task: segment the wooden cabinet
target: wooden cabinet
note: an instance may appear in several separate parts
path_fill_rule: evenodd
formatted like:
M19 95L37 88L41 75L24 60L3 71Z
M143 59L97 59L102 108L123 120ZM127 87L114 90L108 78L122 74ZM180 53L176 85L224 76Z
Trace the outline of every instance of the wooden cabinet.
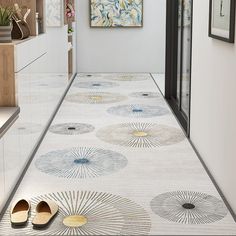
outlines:
M0 107L14 107L18 105L17 96L18 90L17 92L16 74L39 58L47 52L46 45L46 35L44 34L37 37L33 37L23 41L16 41L12 43L6 44L0 44L0 103Z
M14 45L12 44L0 44L0 95L0 106L15 106L16 104L16 100L15 93L16 95L15 87L15 83L14 68L15 64L14 57Z

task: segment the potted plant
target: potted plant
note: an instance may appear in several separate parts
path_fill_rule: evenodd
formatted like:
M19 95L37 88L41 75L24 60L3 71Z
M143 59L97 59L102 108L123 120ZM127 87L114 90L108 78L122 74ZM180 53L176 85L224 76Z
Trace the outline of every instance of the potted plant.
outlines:
M6 7L4 7L0 6L0 43L7 43L12 41L11 34L12 26L11 22L12 16L14 12L12 8Z

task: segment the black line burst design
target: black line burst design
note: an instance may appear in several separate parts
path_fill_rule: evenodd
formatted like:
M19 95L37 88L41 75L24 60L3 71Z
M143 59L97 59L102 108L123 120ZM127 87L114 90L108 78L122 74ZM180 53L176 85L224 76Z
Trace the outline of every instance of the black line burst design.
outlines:
M102 89L110 88L114 87L119 86L119 84L112 82L95 81L88 81L84 82L82 81L78 81L80 82L75 82L73 86L80 88L91 89L97 90Z
M29 135L41 132L43 131L43 127L40 124L23 122L22 123L20 122L16 122L13 127L12 129L14 134L27 135Z
M30 224L25 228L11 229L10 224L9 214L7 213L2 221L1 227L1 231L7 233L4 235L148 235L151 227L151 223L149 215L142 207L128 199L117 196L111 194L87 191L67 191L61 192L52 193L33 198L31 202L34 207L40 200L50 199L56 202L59 206L59 213L49 227L45 230L34 230Z
M109 113L115 115L127 117L140 118L148 118L156 116L162 116L168 114L169 112L168 110L162 107L158 106L152 106L140 104L134 104L130 105L123 105L109 108L107 111Z
M130 96L133 97L137 98L150 99L157 98L161 98L161 95L159 93L155 92L134 92L136 93L131 93Z
M227 214L227 209L222 201L213 196L198 192L184 191L177 191L175 192L170 192L162 194L154 198L151 202L151 207L154 213L155 213L161 217L174 222L185 224L206 224L215 222L220 220L224 218Z
M98 138L108 143L127 147L140 148L150 148L163 146L170 145L183 141L185 137L180 129L175 128L163 125L160 125L152 123L125 123L123 124L113 125L100 129L96 134Z
M45 173L59 177L68 178L72 179L73 178L83 179L88 178L93 178L101 176L110 174L118 171L123 168L125 168L128 162L126 158L122 155L114 151L106 150L96 148L78 147L80 148L74 148L62 150L53 151L46 154L37 159L35 163L36 167L41 171Z
M99 79L104 77L104 74L95 73L89 74L87 74L81 73L77 75L77 79L88 79L86 80L91 79L95 80L93 79Z
M76 135L88 133L94 131L94 129L96 128L89 124L77 123L61 123L63 124L58 124L52 125L49 130L49 131L56 134L69 135Z
M78 93L70 95L69 94L66 98L67 101L75 103L94 104L106 104L120 102L127 99L127 97L119 94L114 93L96 92L89 92L87 93Z

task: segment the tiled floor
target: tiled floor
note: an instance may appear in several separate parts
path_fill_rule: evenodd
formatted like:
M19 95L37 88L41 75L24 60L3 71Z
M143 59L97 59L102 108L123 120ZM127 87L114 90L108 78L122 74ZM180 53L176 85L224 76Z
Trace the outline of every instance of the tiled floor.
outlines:
M71 88L24 179L14 199L29 198L34 206L40 200L46 198L52 199L60 205L60 212L52 223L47 229L41 230L33 229L30 220L26 227L15 229L11 228L8 211L1 222L0 235L156 235L236 235L236 225L234 221L202 166L149 74L99 74L87 75L81 74L75 80Z

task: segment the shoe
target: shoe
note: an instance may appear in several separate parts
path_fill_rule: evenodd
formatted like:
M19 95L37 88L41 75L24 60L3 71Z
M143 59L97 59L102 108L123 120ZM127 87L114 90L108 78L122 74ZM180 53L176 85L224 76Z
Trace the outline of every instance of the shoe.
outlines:
M12 225L19 226L25 225L27 223L29 215L30 207L30 202L24 199L22 199L13 204L11 208L10 217Z
M32 222L33 226L36 227L43 228L47 226L57 213L59 209L58 205L54 202L50 200L46 200L38 203L36 207L36 214Z

